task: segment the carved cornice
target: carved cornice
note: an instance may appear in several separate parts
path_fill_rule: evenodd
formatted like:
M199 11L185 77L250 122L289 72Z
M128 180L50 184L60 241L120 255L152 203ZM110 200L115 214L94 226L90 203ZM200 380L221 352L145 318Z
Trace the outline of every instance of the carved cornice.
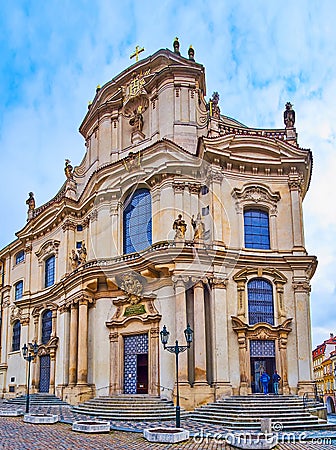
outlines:
M55 356L55 352L58 347L58 344L59 338L55 336L54 336L52 337L51 337L47 344L43 344L39 345L38 354L38 356L50 355L51 357Z
M237 317L231 315L232 323L232 327L235 332L239 335L244 336L249 339L262 340L267 340L286 339L287 335L292 331L291 324L293 319L291 318L286 319L284 322L277 326L274 326L264 322L251 325L247 324Z
M73 221L69 219L65 220L62 226L62 229L65 233L65 231L70 230L74 231L76 228L77 224Z
M150 297L142 298L141 303L133 304L132 305L126 304L119 304L111 320L106 322L106 327L113 329L119 328L123 328L129 323L135 321L142 322L143 324L152 323L159 323L161 319L161 316L156 308L154 304L154 299ZM110 339L112 342L117 340L117 336L111 338L112 332L110 334Z

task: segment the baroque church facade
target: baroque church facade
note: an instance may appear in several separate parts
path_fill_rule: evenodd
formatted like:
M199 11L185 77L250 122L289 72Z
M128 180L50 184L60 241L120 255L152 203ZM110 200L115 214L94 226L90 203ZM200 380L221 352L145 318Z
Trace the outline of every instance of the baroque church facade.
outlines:
M76 168L66 159L64 184L55 197L38 208L32 192L27 200L28 218L25 227L16 233L17 239L1 250L1 332L0 395L9 398L26 392L27 363L22 357L21 347L26 343L38 343L38 352L31 366L31 392L50 392L75 405L94 396L121 394L150 394L173 399L175 388L175 359L160 343L160 332L165 324L170 333L170 344L186 345L184 331L188 323L193 331L192 347L178 357L181 404L188 409L223 396L244 395L259 391L260 372L265 369L269 375L276 369L282 376L281 394L313 393L310 322L310 282L318 261L305 250L301 204L309 187L312 168L312 152L298 146L294 112L289 102L286 106L283 129L253 129L220 113L218 93L206 102L205 68L195 61L192 47L186 57L181 56L176 38L173 51L163 50L137 62L97 90L79 130L85 141L85 156Z

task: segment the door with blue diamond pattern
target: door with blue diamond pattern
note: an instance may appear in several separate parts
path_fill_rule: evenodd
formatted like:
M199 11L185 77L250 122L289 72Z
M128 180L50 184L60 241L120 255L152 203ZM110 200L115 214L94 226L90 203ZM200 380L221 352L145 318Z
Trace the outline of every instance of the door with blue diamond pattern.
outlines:
M139 335L124 336L124 393L127 394L148 393L148 334L137 334Z
M44 355L40 357L40 375L39 388L39 392L49 393L50 377L50 355Z

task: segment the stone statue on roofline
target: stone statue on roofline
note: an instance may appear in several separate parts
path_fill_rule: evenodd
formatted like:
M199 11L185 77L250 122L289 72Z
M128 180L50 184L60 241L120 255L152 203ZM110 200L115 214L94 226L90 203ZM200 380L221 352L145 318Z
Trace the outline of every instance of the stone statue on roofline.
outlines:
M69 180L73 179L73 166L71 165L71 161L69 159L65 159L65 166L64 170L67 180Z
M287 102L285 106L284 117L284 123L286 128L293 128L295 124L295 112L292 108L293 105L289 102Z
M215 91L212 96L212 97L209 101L207 108L209 111L210 116L211 116L217 119L220 119L220 109L218 105L219 101L219 93L216 91Z
M33 192L29 192L29 196L27 200L26 199L26 204L28 205L28 209L27 216L28 214L27 220L31 220L34 216L35 204L34 194Z

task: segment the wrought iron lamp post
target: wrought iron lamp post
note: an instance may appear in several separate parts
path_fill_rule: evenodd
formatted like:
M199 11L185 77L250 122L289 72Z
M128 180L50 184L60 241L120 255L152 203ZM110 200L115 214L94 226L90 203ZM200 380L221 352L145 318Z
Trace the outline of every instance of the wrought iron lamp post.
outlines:
M38 348L39 348L38 344L35 342L34 344L30 343L29 342L27 347L26 342L22 348L22 355L25 360L28 361L28 374L27 385L26 406L26 413L29 413L29 398L30 378L30 371L31 361L33 361L36 357L38 352Z
M183 346L178 344L178 340L176 340L175 345L171 346L167 346L170 334L165 325L160 333L161 341L165 350L167 350L171 353L174 353L176 357L175 362L176 360L176 428L180 428L180 415L179 392L178 369L178 358L179 354L183 352L189 348L192 342L193 331L188 323L186 330L185 328L184 332L187 344Z

